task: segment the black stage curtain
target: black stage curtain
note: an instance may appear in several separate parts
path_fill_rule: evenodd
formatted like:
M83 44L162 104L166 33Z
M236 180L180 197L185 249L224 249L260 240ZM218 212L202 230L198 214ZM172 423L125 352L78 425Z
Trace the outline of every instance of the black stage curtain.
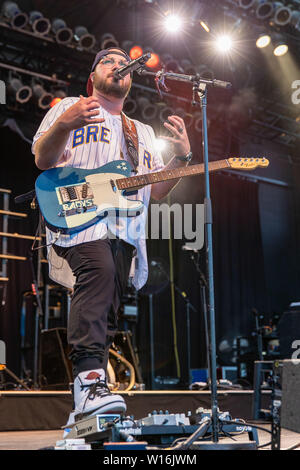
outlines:
M260 231L260 219L258 197L258 184L222 174L211 175L211 195L213 211L213 246L215 293L215 311L217 346L222 339L227 339L230 343L239 335L249 336L254 328L254 318L251 311L254 307L259 311L265 311L267 304L265 285L264 260ZM205 326L200 294L199 276L189 254L181 250L184 241L174 240L173 247L175 284L187 293L192 303L197 309L197 313L190 312L191 326L190 347L191 353L191 368L207 367L207 360L205 334ZM177 370L174 355L170 286L154 297L154 307L155 339L154 343L156 375L163 376L176 376ZM185 302L176 291L176 312L177 340L180 359L180 370L183 382L186 382L188 376L187 363L187 323ZM169 263L168 244L166 240L148 242L148 257L163 258ZM188 190L190 197L199 203L203 203L203 178L201 183L190 180ZM149 346L147 331L148 325L148 316L141 326L143 340L141 345L142 360L145 364ZM202 272L206 275L206 263L205 248L200 251L200 265ZM186 185L183 181L175 191L179 194L181 184ZM218 360L222 364L222 356ZM171 200L177 200L175 195Z
M255 308L259 311L267 311L266 278L264 266L264 255L262 247L259 209L258 184L220 173L211 176L211 192L213 211L213 244L215 287L215 301L217 344L224 338L230 340L239 335L250 335L254 328L254 319L250 309ZM6 304L1 308L0 323L0 337L7 343L7 366L18 374L20 370L20 311L23 292L30 289L32 278L29 262L12 261L8 263L10 281L8 285ZM200 292L197 272L188 254L181 249L185 241L173 239L174 282L181 290L185 291L198 312L190 312L191 328L190 342L191 360L191 368L206 367L206 354L204 320L200 297ZM35 166L29 145L13 132L2 128L0 132L2 147L2 168L0 180L0 187L13 189L13 197L32 189L36 178L39 173ZM164 291L154 296L154 342L156 375L176 377L177 371L174 355L170 287L168 284ZM149 383L150 366L149 341L149 297L142 294L139 298L139 318L137 328L137 345L142 367L142 374L145 382ZM176 291L176 315L177 339L182 381L187 382L187 323L185 302ZM172 193L172 202L178 201L186 203L203 203L204 189L203 179L185 178ZM11 220L9 230L33 235L37 225L37 214L29 208L28 204L17 206L12 203L11 209L21 212L28 212L29 216L27 220ZM168 270L169 262L169 247L168 240L148 240L148 255L150 260L158 257L165 260ZM15 254L25 255L30 247L31 242L11 239L8 251ZM205 272L205 250L201 249L201 268Z

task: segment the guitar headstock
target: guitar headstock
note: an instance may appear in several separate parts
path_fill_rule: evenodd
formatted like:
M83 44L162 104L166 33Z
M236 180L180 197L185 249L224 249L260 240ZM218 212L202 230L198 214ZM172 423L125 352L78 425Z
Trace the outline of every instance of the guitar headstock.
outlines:
M227 159L228 162L231 168L241 170L250 170L255 169L258 167L267 167L269 164L269 160L263 157L264 158L231 158Z

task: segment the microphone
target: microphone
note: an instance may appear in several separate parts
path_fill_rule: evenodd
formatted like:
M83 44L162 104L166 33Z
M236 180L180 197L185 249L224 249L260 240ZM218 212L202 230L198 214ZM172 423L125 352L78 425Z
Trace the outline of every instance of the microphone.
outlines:
M32 200L35 196L35 190L32 190L26 193L15 197L14 200L15 203L20 203L24 202L28 200Z
M149 52L145 54L136 59L131 61L126 65L115 71L114 75L114 79L115 78L119 80L123 78L128 74L142 67L151 57L151 53Z

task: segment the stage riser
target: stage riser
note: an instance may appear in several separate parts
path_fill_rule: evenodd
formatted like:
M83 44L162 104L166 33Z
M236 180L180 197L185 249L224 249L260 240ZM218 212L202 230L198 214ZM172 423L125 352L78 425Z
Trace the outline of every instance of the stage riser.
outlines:
M20 392L14 393L0 392L0 431L48 430L58 429L65 424L72 405L72 398L70 393L41 393L29 392L28 394ZM127 404L127 415L132 415L136 420L145 417L154 410L167 410L171 413L186 413L190 410L193 414L198 407L211 408L210 403L211 398L209 392L159 392L153 393L149 392L127 393L122 392ZM218 402L220 411L229 411L234 418L252 419L253 392L233 393L218 394ZM262 397L262 408L268 408L271 397L267 394Z

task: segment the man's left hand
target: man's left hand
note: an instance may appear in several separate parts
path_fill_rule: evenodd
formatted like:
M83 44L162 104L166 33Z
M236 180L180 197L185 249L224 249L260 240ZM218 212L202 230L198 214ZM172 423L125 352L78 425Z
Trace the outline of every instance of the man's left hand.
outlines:
M181 117L174 115L168 117L168 122L164 122L164 126L172 133L172 137L166 136L160 136L160 138L167 140L173 144L174 152L176 156L183 156L188 154L191 149L189 139L186 130L184 121Z

